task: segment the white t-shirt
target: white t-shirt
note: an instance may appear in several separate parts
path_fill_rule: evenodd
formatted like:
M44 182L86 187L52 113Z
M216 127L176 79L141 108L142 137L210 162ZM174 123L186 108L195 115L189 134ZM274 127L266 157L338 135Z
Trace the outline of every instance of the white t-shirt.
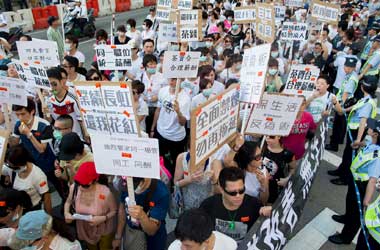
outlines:
M85 63L85 57L83 53L77 50L75 54L72 56L75 57L79 60L79 63Z
M126 36L132 39L134 39L138 47L141 48L142 44L142 35L140 31L136 29L134 32L130 31L127 31Z
M80 244L78 240L76 240L73 242L70 241L58 235L56 235L51 242L49 246L50 249L59 250L80 250L82 249Z
M326 91L325 95L319 97L314 99L309 105L307 108L307 110L313 117L314 122L317 123L321 120L322 116L322 112L326 110L330 110L332 107L332 97L335 95Z
M141 96L138 101L137 111L137 115L144 116L148 116L149 114L149 112L148 107L146 103ZM140 129L144 131L146 130L146 128L145 117L140 123Z
M215 80L212 87L213 90L213 94L217 95L221 93L225 90L225 85L220 82Z
M212 231L215 236L215 240L213 250L222 250L220 249L227 250L233 250L237 249L237 244L235 240L224 234L216 231ZM181 241L179 240L174 240L176 241L172 242L168 249L169 250L180 250L181 248Z
M199 93L199 94L192 98L191 103L191 110L192 110L200 105L204 103L208 100L203 94L204 93Z
M148 31L146 30L142 31L142 39L143 41L147 39L151 39L154 40L155 38L155 34L154 30L150 29Z
M25 179L21 179L16 173L16 175L13 186L14 189L27 192L31 199L33 206L36 206L42 200L41 196L49 191L49 189L46 176L41 169L33 164L32 169L29 175ZM3 170L3 174L10 177L12 176L12 170L4 165Z
M236 74L232 72L230 68L226 68L228 69L225 69L219 74L220 80L224 80L224 82L226 82L230 79L235 79L239 80L240 78L240 73Z
M6 16L5 16L2 14L0 14L0 24L7 24L7 20ZM7 25L3 27L0 27L0 32L5 32L9 33L9 26Z
M145 71L136 79L144 83L145 87L144 93L143 93L148 99L153 96L158 94L161 88L168 85L167 84L167 80L161 73L157 72L149 79ZM147 101L148 107L157 107L157 102L153 102Z
M139 57L135 60L132 60L132 68L127 71L135 77L135 80L137 76L141 75L143 71L142 68L142 59L143 58Z
M159 117L157 123L157 130L162 137L171 141L180 141L185 138L186 134L185 126L181 126L178 121L178 116L174 110L173 105L175 98L175 94L170 94L169 90L170 86L166 86L159 91L158 100L158 107L162 109L160 109ZM181 114L187 119L185 120L190 120L190 109L191 101L189 96L185 92L181 91L178 95L178 101Z

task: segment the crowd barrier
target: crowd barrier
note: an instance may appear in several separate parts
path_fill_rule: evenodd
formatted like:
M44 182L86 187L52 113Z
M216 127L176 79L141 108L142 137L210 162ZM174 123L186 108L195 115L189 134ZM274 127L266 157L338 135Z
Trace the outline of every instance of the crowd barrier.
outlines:
M88 0L86 3L87 10L92 9L90 8L94 9L94 16L97 17L99 13L99 5L98 0Z
M131 6L131 1L129 0L117 0L115 1L116 5L115 11L118 12L122 12L130 10Z
M155 5L156 5L156 0L144 0L144 7Z

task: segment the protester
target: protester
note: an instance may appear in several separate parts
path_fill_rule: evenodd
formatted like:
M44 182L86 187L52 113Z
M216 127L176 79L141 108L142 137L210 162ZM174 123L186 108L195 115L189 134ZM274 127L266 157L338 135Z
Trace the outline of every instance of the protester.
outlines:
M77 67L83 67L83 66L85 62L85 57L83 53L78 50L79 42L77 38L69 35L65 37L65 42L64 47L65 51L64 56L69 56L77 58L77 59L79 62Z
M114 37L114 44L117 45L123 45L128 43L130 39L126 34L127 31L125 26L123 25L119 25L117 28L117 36Z
M58 53L61 60L63 57L64 52L64 48L63 39L61 34L58 29L60 28L60 21L59 17L54 16L50 16L48 20L49 27L47 31L47 38L48 40L56 42L58 47Z
M61 66L68 72L67 84L69 87L74 86L74 83L72 82L79 81L83 81L85 80L85 76L81 74L78 73L79 62L77 58L72 56L67 56L69 55L65 56Z

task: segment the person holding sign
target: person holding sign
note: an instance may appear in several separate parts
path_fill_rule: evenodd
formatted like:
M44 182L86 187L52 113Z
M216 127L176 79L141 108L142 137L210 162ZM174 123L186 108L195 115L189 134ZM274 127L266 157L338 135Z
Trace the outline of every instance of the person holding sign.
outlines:
M83 66L85 62L85 57L83 53L78 50L79 42L79 40L75 37L71 35L68 35L67 37L66 35L64 47L65 51L64 56L71 56L77 58L79 62L77 67L83 67Z
M204 79L206 78L199 80L199 85L200 93L193 97L191 101L191 110L204 103L208 100L213 93L212 86L212 82L208 79Z
M126 27L123 25L119 25L117 28L117 36L114 37L114 44L116 45L120 45L127 44L129 42L130 38L126 36Z
M278 60L274 59L276 58L271 57L270 59L269 57L268 67L267 76L265 80L266 82L265 86L265 91L268 93L274 93L279 92L281 87L283 84L281 79L279 75L279 65Z
M199 66L198 72L199 78L202 79L204 78L210 80L212 84L212 86L213 94L217 95L223 92L225 88L225 86L220 82L215 80L216 75L215 70L211 65L205 65L200 67Z
M359 79L360 80L365 76L377 76L379 75L380 55L380 35L376 36L371 47L372 53L368 58L364 64L360 72Z

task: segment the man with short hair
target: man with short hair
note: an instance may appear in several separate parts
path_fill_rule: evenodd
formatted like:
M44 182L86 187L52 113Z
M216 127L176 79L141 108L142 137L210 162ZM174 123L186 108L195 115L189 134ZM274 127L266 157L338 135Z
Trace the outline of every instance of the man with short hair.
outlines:
M243 240L247 233L260 215L269 216L271 212L271 207L263 207L261 201L254 197L245 194L245 176L242 169L235 167L227 167L222 169L219 176L219 185L221 190L221 194L217 194L208 198L202 202L200 207L215 220L215 230L229 236L238 242L238 243Z
M142 59L145 55L152 54L154 55L154 41L151 39L145 39L143 42L143 51L141 51L140 56Z
M48 40L56 42L58 47L58 52L60 59L61 60L62 60L64 51L64 47L63 40L62 36L58 29L60 26L60 24L59 17L54 16L50 16L48 19L49 29L48 27L47 34L47 38Z

